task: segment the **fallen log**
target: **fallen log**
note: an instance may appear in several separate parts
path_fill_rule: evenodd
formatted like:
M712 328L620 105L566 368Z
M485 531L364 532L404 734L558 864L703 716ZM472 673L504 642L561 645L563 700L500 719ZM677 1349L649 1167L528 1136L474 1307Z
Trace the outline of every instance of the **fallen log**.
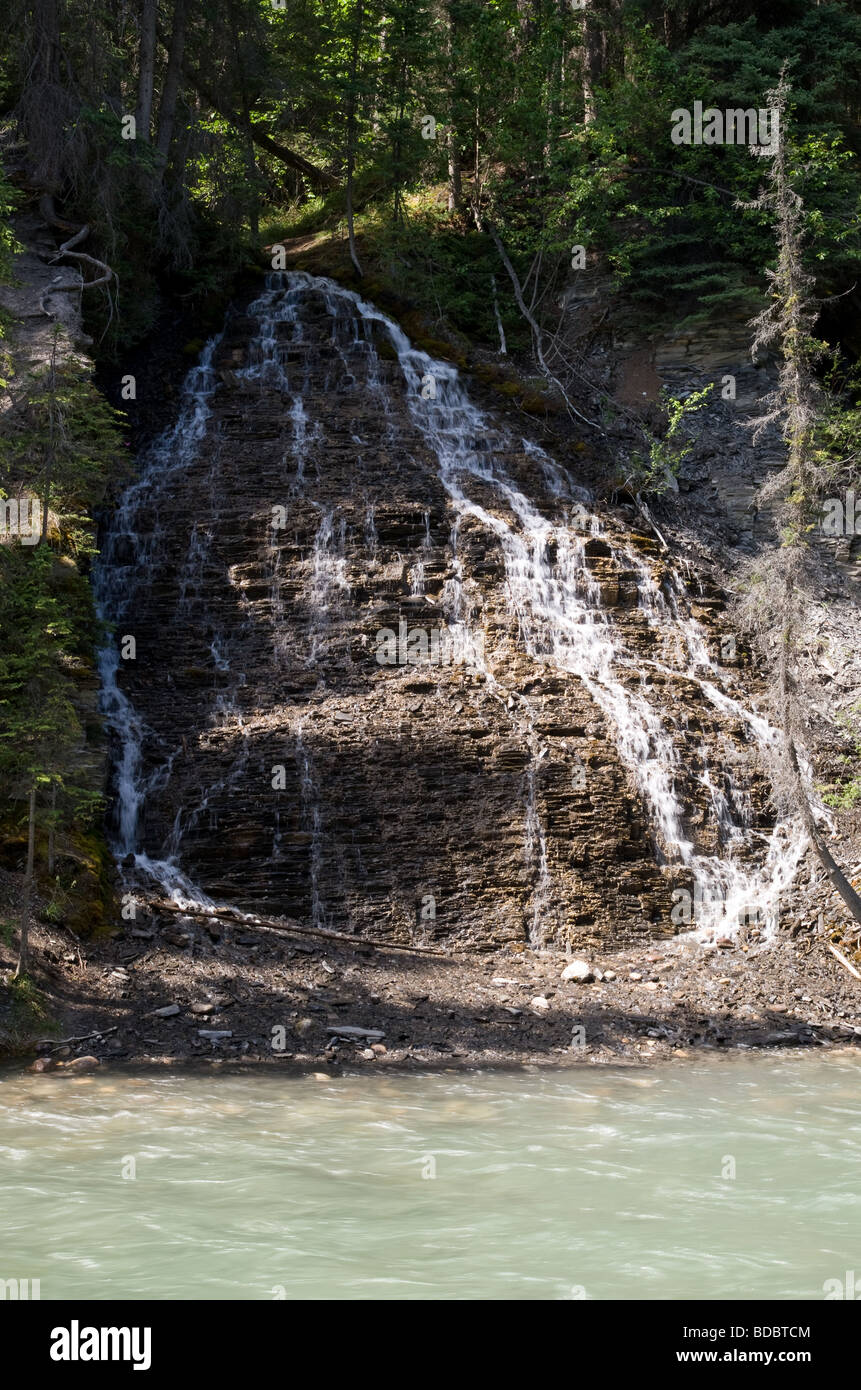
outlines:
M431 947L393 942L386 942L321 928L303 926L288 919L241 913L238 909L222 907L206 907L199 905L179 906L173 902L157 899L148 899L146 904L153 913L166 912L184 916L213 917L234 922L245 927L281 935L314 936L322 939L348 943L354 947L368 946L376 949L425 954L450 960L452 953Z
M231 103L213 91L204 81L199 73L190 73L189 77L198 94L238 131L242 131L258 146L274 156L286 166L304 175L310 184L318 190L333 190L340 187L340 180L328 171L317 166L283 145L263 129L231 108Z

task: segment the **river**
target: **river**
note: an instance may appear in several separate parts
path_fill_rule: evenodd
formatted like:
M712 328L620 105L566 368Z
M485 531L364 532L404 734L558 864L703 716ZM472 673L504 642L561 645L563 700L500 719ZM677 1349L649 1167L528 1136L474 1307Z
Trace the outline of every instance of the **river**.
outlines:
M824 1282L859 1267L860 1058L843 1051L825 1055L771 1054L702 1057L651 1069L611 1067L542 1071L278 1075L270 1070L109 1072L77 1078L6 1071L0 1081L2 1279L40 1279L41 1299L660 1299L822 1299Z

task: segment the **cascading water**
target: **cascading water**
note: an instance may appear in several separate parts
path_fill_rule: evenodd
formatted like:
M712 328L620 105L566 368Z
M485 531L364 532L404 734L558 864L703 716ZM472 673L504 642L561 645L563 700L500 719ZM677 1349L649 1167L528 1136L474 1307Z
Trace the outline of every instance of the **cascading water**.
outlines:
M144 457L138 479L125 491L114 514L93 580L98 618L113 625L117 638L104 644L99 655L102 701L107 726L119 748L116 771L115 851L119 857L133 856L136 869L157 883L175 900L207 904L211 901L182 871L173 852L155 860L139 848L139 821L148 794L169 772L177 750L168 751L149 773L144 772L142 749L148 730L120 686L119 675L121 659L119 641L125 620L131 621L159 574L160 544L167 520L157 503L169 499L171 477L190 463L205 438L215 380L212 360L219 341L218 336L207 342L198 365L186 376L177 422L162 434ZM193 574L201 559L200 538L195 530L189 546L189 578L184 582L183 599L187 602ZM158 518L152 527L141 526L141 516L152 508Z
M540 945L553 893L553 873L538 805L542 755L529 695L508 700L471 617L480 606L461 561L461 533L466 526L492 537L504 561L506 599L524 651L537 666L579 680L602 716L647 811L657 862L688 871L696 904L692 925L701 939L734 932L745 913L768 923L805 847L797 824L780 820L766 836L753 828L748 791L714 760L681 703L669 709L665 693L679 677L694 685L714 712L743 727L751 744L766 749L776 734L735 696L730 676L711 658L705 632L688 611L683 587L671 568L660 585L636 548L612 538L590 507L591 500L544 451L501 430L469 401L456 369L412 347L400 328L370 304L334 283L298 273L269 275L264 292L248 309L260 326L237 377L247 411L255 411L255 392L282 400L289 432L283 467L287 515L300 501L318 515L313 543L305 561L305 591L310 613L306 662L314 670L339 650L329 631L350 594L346 552L350 536L335 504L319 494L322 460L312 481L305 470L310 449L322 447L321 423L309 420L306 398L311 367L305 305L321 297L332 326L322 392L355 391L359 378L377 416L351 442L364 451L371 428L381 432L385 459L396 440L395 407L400 392L416 434L433 458L450 521L449 563L439 600L453 647L484 679L491 697L503 702L532 759L525 773L524 846L534 872L531 940ZM143 720L121 688L117 643L106 644L101 665L106 718L119 746L116 767L116 849L173 895L209 900L182 872L183 838L197 819L249 766L248 735L236 699L245 672L234 668L233 633L216 623L210 649L213 676L222 686L211 712L213 722L238 725L231 760L222 776L207 783L192 809L179 811L158 855L142 849L141 818L148 796L171 778L177 748L155 747ZM147 453L140 478L125 494L113 520L101 562L97 589L101 612L123 633L123 619L145 607L158 570L161 538L169 521L170 480L196 457L204 440L215 383L212 342L186 382L179 420ZM639 612L652 633L674 637L653 660L628 649L622 627L612 620L588 561L596 545L635 579ZM324 858L317 781L300 731L296 747L301 819L311 840L311 916L322 922ZM206 620L212 522L193 529L181 575L180 603L188 619ZM273 650L287 656L281 629L287 615L277 532L270 532L266 577ZM716 843L709 852L697 845L681 788L686 778L696 782L709 809ZM552 517L507 472L502 456L513 447L526 457L552 502ZM406 579L414 601L424 601L432 551L429 513L422 511L424 536ZM367 491L358 530L373 565L379 545L376 502ZM383 336L400 373L392 384L376 347ZM283 827L279 809L269 844L282 853Z
M642 689L634 691L620 679L621 670L639 667L618 646L585 566L583 536L551 525L500 469L471 447L471 441L488 433L489 422L467 397L456 370L413 347L398 326L351 292L331 287L327 290L329 305L351 306L358 320L384 324L405 374L411 411L436 452L443 482L456 514L473 517L497 535L505 557L510 595L519 619L522 636L530 653L578 676L614 725L621 755L634 772L654 820L659 851L691 867L694 877L698 932L705 937L735 929L741 915L748 914L773 924L780 895L790 882L805 844L799 825L779 822L770 838L765 869L751 869L727 859L697 854L684 829L684 811L673 786L678 757L672 735ZM672 616L688 646L687 677L704 668L721 678L693 618L679 619L676 604ZM703 692L719 709L732 709L764 744L776 737L767 724L707 681L700 681ZM720 796L719 819L730 848L746 839L746 827L725 796ZM641 603L658 617L670 610L644 565L641 569ZM510 515L492 513L468 493L470 480L491 486ZM541 457L558 497L565 494L567 481L551 459ZM530 798L528 844L543 843L535 823L534 790ZM540 856L540 894L546 893L546 856L542 845ZM556 540L556 561L547 560L547 541ZM593 518L592 534L600 533L600 524ZM431 379L434 390L421 389Z

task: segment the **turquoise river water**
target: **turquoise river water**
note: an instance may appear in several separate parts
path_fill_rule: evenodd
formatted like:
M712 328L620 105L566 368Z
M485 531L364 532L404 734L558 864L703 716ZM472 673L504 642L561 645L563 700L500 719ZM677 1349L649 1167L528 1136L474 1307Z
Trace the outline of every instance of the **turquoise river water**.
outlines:
M706 1057L657 1067L402 1074L370 1071L334 1076L241 1072L109 1072L76 1078L5 1071L0 1078L0 1279L39 1279L42 1299L84 1298L227 1299L618 1299L823 1298L824 1282L861 1268L861 1057L848 1053Z

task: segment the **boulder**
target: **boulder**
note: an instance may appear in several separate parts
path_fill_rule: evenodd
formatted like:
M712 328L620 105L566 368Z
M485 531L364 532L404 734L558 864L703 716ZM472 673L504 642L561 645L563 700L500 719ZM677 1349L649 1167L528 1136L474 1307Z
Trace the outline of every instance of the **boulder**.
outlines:
M585 960L577 959L570 962L562 971L561 979L566 982L587 983L595 977L592 967Z

